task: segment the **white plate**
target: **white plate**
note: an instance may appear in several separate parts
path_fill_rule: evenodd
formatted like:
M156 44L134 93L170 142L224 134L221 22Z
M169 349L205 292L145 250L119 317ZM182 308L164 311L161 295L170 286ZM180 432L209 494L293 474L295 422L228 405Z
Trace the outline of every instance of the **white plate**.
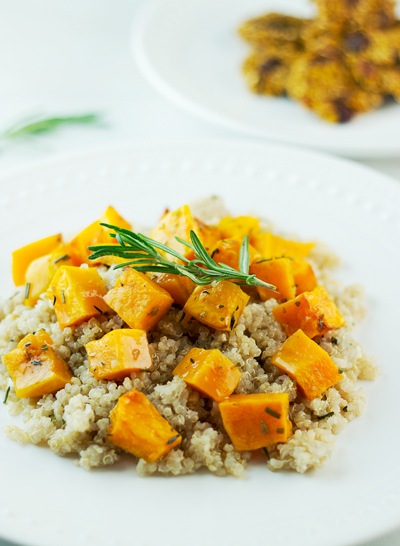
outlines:
M338 438L333 457L322 470L303 475L292 473L271 473L262 461L250 465L245 479L218 478L206 472L178 478L138 478L129 457L116 466L90 473L74 466L72 460L59 458L46 448L16 444L0 433L1 496L0 501L0 532L3 537L31 546L124 546L129 543L138 546L266 546L294 545L299 546L342 546L373 538L400 525L400 438L397 431L400 370L397 347L399 302L400 186L386 177L349 162L312 153L265 145L212 143L185 145L125 146L52 161L1 181L0 228L3 258L0 269L3 291L11 290L10 255L12 249L59 230L66 232L82 228L97 217L110 202L128 219L152 225L166 206L171 208L194 199L217 193L225 198L233 213L256 211L276 221L281 228L297 231L302 237L324 240L344 258L341 274L346 281L364 283L367 288L369 315L355 333L369 353L378 354L385 375L375 383L364 383L369 396L366 414L352 422ZM0 403L0 426L12 421Z
M135 21L132 32L132 46L136 59L144 74L160 91L180 105L203 117L245 133L278 141L310 147L352 157L385 157L398 155L400 151L400 105L394 103L358 117L347 124L336 125L324 122L298 104L285 98L274 98L254 95L249 91L241 74L241 64L248 51L248 46L237 37L236 29L246 19L273 11L307 17L313 14L312 4L307 0L205 0L156 0L147 5L141 16Z

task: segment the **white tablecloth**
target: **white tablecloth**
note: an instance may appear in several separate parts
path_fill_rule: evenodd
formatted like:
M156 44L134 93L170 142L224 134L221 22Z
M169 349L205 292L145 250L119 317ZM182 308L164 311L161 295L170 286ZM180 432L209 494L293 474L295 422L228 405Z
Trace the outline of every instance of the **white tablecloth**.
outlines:
M120 142L133 141L212 139L241 139L241 135L195 117L167 101L144 80L132 60L129 47L129 37L131 22L145 0L70 0L62 2L55 0L0 0L0 130L23 116L39 113L75 113L93 111L105 112L108 123L106 128L73 127L45 137L0 148L0 176L61 153L76 151ZM372 160L363 162L400 180L400 157L392 160ZM386 537L363 546L400 546L400 531ZM0 540L0 546L8 546Z

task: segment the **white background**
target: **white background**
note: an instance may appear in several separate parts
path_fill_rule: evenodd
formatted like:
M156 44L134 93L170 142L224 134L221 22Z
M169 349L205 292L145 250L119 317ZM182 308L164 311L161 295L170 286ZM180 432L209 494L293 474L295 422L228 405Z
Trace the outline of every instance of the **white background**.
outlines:
M129 37L132 20L146 0L0 0L0 131L22 116L39 113L53 114L84 113L91 111L104 112L108 125L102 128L76 127L64 129L53 135L0 147L0 177L52 157L56 154L83 150L120 142L135 141L213 139L237 139L243 136L194 117L167 101L143 79L132 59L129 47ZM371 160L363 162L400 180L400 157L386 160ZM400 546L400 531L389 536L362 546ZM0 546L7 545L0 540Z

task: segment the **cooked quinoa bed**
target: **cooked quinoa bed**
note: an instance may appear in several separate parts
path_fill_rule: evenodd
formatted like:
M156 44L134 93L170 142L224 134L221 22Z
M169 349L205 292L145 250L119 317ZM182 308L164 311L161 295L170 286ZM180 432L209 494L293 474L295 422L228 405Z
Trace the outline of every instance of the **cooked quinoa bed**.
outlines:
M57 355L68 363L74 375L72 382L55 394L36 398L17 398L7 367L0 362L0 390L10 387L6 406L11 416L21 413L25 424L22 428L10 422L2 431L14 441L47 444L56 455L76 454L76 464L87 470L117 462L123 452L107 440L111 412L120 396L133 389L143 392L170 424L183 438L182 444L152 464L139 459L136 466L139 475L144 476L157 472L176 475L192 473L204 466L219 476L230 475L242 477L252 453L236 451L223 426L218 404L200 394L172 372L191 348L218 349L236 365L243 374L234 394L269 393L288 393L293 433L287 442L268 448L270 459L265 459L270 470L290 469L300 472L322 467L333 451L336 434L342 431L349 421L362 414L366 401L365 392L357 384L357 379L374 380L380 371L375 362L352 337L351 328L365 316L363 288L359 285L345 286L332 279L332 272L340 261L323 245L317 244L306 259L313 267L319 283L324 285L346 321L346 326L324 336L319 343L343 372L344 377L320 397L310 401L299 394L295 382L271 363L271 358L288 337L273 315L271 310L279 304L273 298L263 303L251 299L232 332L216 331L196 321L185 325L179 322L182 310L174 305L149 336L153 371L133 373L120 382L97 380L90 371L85 345L111 331L127 326L117 314L110 312L73 327L60 328L51 300L41 297L34 307L25 307L23 288L14 297L0 300L0 354L4 355L16 348L19 341L28 334L43 329L52 337ZM226 213L220 201L213 199L191 207L198 218L207 223L217 223ZM122 271L102 266L97 269L109 291Z

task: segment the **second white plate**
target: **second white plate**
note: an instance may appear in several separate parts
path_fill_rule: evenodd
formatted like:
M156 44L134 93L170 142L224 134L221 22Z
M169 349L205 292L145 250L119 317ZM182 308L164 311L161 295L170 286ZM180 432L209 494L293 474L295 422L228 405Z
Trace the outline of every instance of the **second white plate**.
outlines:
M132 46L136 59L145 75L160 91L180 105L201 116L241 132L274 140L311 147L351 157L386 157L398 155L400 151L400 105L392 103L373 112L359 116L348 124L335 125L324 122L298 104L285 98L274 98L254 95L249 91L241 74L241 64L249 48L237 37L237 28L245 19L274 11L305 17L313 16L313 7L308 0L182 0L156 0L146 7L141 16L135 22L132 32Z

